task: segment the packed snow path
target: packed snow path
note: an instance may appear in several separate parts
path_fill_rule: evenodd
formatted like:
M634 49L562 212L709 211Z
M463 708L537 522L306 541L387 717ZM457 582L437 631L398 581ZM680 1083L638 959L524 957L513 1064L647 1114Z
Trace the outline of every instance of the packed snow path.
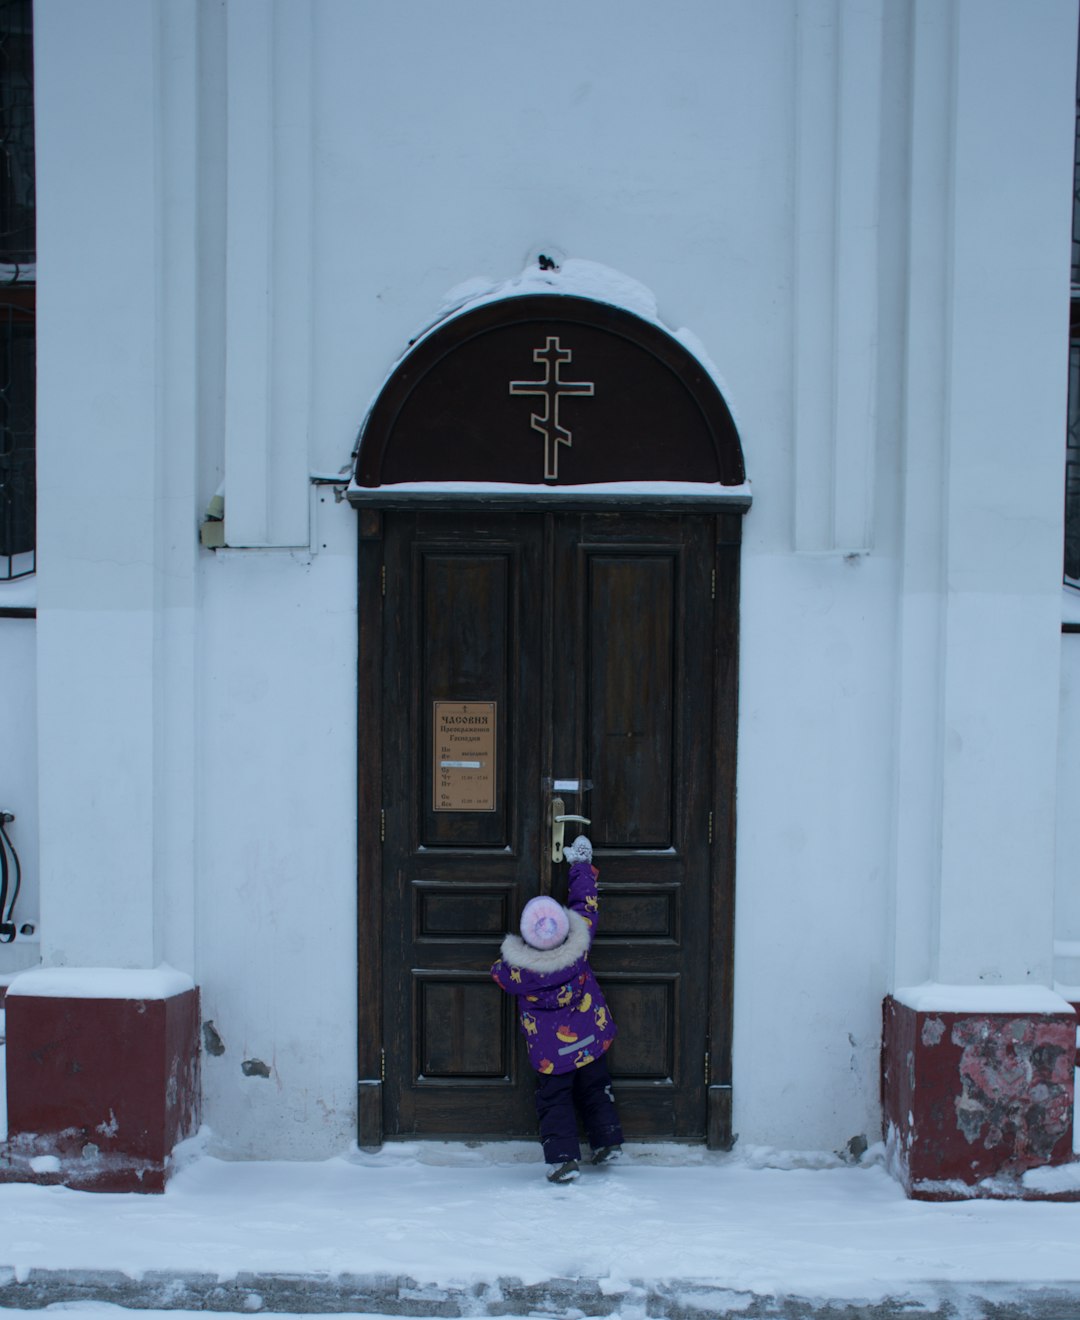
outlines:
M971 1201L941 1204L911 1203L882 1166L878 1151L853 1168L830 1156L797 1156L759 1149L728 1155L672 1146L629 1146L626 1159L610 1168L585 1168L577 1183L557 1188L545 1182L537 1148L529 1142L492 1145L396 1144L319 1163L229 1162L206 1155L199 1141L188 1143L180 1168L163 1196L105 1195L20 1184L0 1185L0 1306L38 1305L66 1297L126 1300L128 1304L180 1306L193 1278L204 1281L188 1301L219 1309L336 1310L324 1300L343 1276L396 1281L395 1305L348 1308L401 1312L402 1280L414 1299L409 1314L459 1314L471 1297L478 1313L489 1313L508 1279L528 1288L558 1280L586 1281L610 1313L656 1285L672 1294L719 1290L739 1311L755 1296L869 1302L905 1297L932 1309L958 1288L1007 1294L1053 1284L1080 1300L1080 1204ZM293 1276L304 1302L276 1306L256 1285L269 1277ZM47 1280L104 1279L106 1271L133 1287L48 1292ZM254 1279L247 1292L223 1294L208 1295L209 1284ZM173 1279L175 1300L162 1301L146 1282ZM34 1301L18 1292L32 1283L40 1286Z

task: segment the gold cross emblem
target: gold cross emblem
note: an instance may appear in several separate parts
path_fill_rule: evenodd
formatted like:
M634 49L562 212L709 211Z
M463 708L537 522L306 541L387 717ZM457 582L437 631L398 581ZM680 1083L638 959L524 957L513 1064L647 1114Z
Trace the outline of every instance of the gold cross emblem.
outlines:
M572 350L562 348L558 336L548 336L543 348L533 349L533 360L544 366L545 375L542 381L511 381L509 387L510 395L535 395L543 398L543 411L531 414L531 427L544 436L545 445L544 481L553 482L558 479L558 445L572 446L572 432L561 424L559 418L560 399L565 396L592 397L595 391L593 382L562 381L561 368L572 361Z

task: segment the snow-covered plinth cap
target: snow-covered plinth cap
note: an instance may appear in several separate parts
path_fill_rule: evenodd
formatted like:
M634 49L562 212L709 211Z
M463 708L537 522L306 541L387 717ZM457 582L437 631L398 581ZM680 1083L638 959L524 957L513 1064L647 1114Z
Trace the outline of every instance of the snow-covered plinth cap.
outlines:
M10 984L6 995L82 999L157 1000L167 999L194 989L194 983L190 977L165 964L152 969L86 968L79 967L37 968L20 973Z

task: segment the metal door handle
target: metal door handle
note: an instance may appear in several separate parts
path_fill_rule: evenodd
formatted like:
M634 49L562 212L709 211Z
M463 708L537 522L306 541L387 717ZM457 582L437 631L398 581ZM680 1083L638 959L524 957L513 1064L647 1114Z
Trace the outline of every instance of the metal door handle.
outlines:
M586 825L591 824L590 819L578 814L565 814L564 809L565 804L562 798L556 797L551 800L551 815L552 837L551 858L553 863L559 863L563 860L565 821L571 821L579 822Z

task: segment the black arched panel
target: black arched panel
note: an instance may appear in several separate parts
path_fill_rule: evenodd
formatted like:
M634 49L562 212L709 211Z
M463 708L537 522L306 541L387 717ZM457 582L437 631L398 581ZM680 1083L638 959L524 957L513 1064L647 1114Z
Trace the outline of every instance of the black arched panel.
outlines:
M741 486L745 475L739 436L722 395L698 359L665 330L623 309L569 294L511 296L452 318L423 338L398 366L379 395L364 426L355 469L356 486L369 489L404 482L492 482L573 486L616 481L673 481Z

